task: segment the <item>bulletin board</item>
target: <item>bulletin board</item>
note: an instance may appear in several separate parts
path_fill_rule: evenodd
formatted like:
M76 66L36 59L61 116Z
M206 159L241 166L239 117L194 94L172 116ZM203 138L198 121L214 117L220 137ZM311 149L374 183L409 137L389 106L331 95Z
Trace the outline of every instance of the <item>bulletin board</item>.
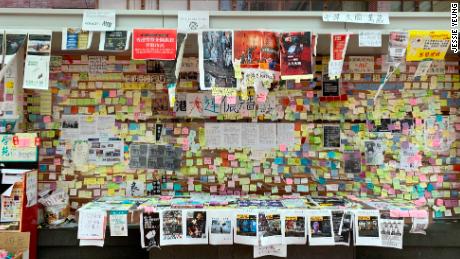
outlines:
M68 189L73 210L96 197L134 194L129 187L135 186L136 194L187 194L191 192L207 192L215 194L327 195L353 195L411 200L422 202L440 200L455 214L457 205L459 159L458 140L460 125L458 117L460 82L458 57L449 57L444 61L435 61L427 75L420 78L413 78L418 62L406 62L391 76L379 98L374 102L374 97L386 70L383 56L346 57L342 75L338 82L325 82L328 88L323 92L323 80L328 57L316 57L312 80L272 82L269 95L264 103L259 104L249 88L249 96L244 100L240 95L235 103L224 96L218 104L209 91L198 91L198 71L190 68L198 66L196 58L185 58L177 90L175 108L170 108L164 75L160 66L143 61L131 61L128 57L99 56L101 73L90 73L91 59L87 55L77 56L66 55L51 57L50 91L26 91L27 126L37 131L41 138L39 174L39 189L62 187ZM180 169L162 168L130 168L131 143L170 146L181 150ZM105 164L88 163L73 154L82 154L94 137L103 138L105 133L117 139L103 141L121 141L124 150L108 150L110 156L121 156L120 162ZM338 92L330 87L338 83Z

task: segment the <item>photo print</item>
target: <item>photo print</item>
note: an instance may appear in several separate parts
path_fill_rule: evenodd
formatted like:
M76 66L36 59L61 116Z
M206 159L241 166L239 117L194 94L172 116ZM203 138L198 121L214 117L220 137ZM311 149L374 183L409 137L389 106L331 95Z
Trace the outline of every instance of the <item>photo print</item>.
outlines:
M271 32L265 31L263 34L261 53L261 64L260 68L265 68L263 67L267 65L261 65L264 64L268 64L268 69L274 71L280 71L280 57L279 50L280 52L279 45L279 33L275 32Z
M360 151L349 151L343 153L344 166L344 170L346 174L357 174L361 173L361 161L362 157Z
M340 131L340 125L324 125L323 130L323 144L324 148L340 148L341 144Z
M312 62L311 39L311 32L285 32L280 34L281 77L281 78L285 80L292 79L310 79L313 77L312 70Z
M334 241L332 225L332 216L331 211L325 210L318 211L313 211L309 212L308 222L309 232L309 242L311 246L320 245L333 245Z
M382 140L378 139L374 140L365 140L364 143L365 152L366 164L369 165L380 165L384 163L384 154L385 146Z
M160 216L158 212L144 211L140 216L141 238L141 244L142 248L146 248L148 250L154 247L160 247Z
M241 211L236 213L236 226L234 238L234 243L240 244L253 245L258 245L257 228L257 223L258 215L256 212L246 211Z
M404 221L401 217L401 219L381 219L380 222L381 224L380 233L382 237L382 246L385 247L389 247L393 248L402 249L403 236L404 230Z
M282 242L281 214L275 213L266 212L264 213L259 213L258 220L258 234L260 238L260 245L265 246L270 245L281 244Z
M241 68L258 68L259 66L261 54L261 48L263 37L263 31L234 31L234 52L235 60L240 63Z
M229 245L233 244L233 229L235 225L235 219L233 211L225 210L214 211L210 210L212 211L208 211L208 226L210 227L209 236L209 244L214 245Z
M229 30L227 31L202 31L199 35L199 52L200 74L200 86L201 90L211 90L212 87L219 87L236 88L236 80L234 77L233 58L233 31Z
M336 245L347 245L347 247L350 243L351 230L352 222L352 213L348 211L336 210L338 211L332 211L332 218L334 234L334 241Z
M380 215L378 210L359 210L355 212L355 245L368 246L381 246L381 237L379 229L380 219Z
M305 212L301 211L293 211L289 210L282 214L284 230L283 239L283 244L302 244L302 245L306 244L307 238L306 240L307 233Z
M165 210L161 211L160 232L161 233L160 240L160 244L163 246L168 245L172 245L183 244L184 233L183 228L183 219L182 210Z
M186 238L185 244L208 244L207 225L206 215L206 211L199 210L186 210L186 231L185 240Z

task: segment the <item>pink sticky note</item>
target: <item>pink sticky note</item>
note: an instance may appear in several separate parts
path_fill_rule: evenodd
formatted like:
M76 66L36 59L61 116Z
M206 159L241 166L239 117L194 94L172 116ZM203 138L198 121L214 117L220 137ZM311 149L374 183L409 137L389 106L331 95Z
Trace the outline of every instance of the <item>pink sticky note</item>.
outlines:
M117 91L115 90L110 90L109 95L109 97L113 98L117 96Z
M422 197L423 198L419 198L419 199L414 201L414 204L417 206L422 206L426 204L426 198Z
M184 135L188 135L189 133L189 129L187 127L183 127L185 128L182 128L182 134Z
M422 120L418 118L415 119L415 124L418 125L422 125Z
M238 167L238 161L231 161L231 162L230 166L234 168Z
M444 205L444 201L441 199L437 199L436 202L436 206L443 206Z
M217 186L210 186L210 192L212 193L216 193L217 191Z
M284 152L287 151L287 146L284 144L280 144L279 147L280 151Z
M237 100L236 96L227 96L227 103L231 105L236 104L236 100Z
M46 123L50 123L51 121L51 116L44 116L43 118L43 122Z
M458 124L455 124L455 129L458 131L460 131L460 123L456 123Z
M437 183L442 183L443 181L443 176L439 175L438 177L437 175Z
M427 218L428 216L428 212L425 210L416 210L413 217L418 218Z
M235 155L233 154L228 154L228 160L231 161L235 160Z
M293 184L293 179L291 178L286 178L286 184L290 185Z
M31 143L30 139L26 138L19 138L18 141L18 146L21 147L29 147Z
M423 182L427 182L427 180L426 175L420 175L419 178L420 181Z
M409 211L403 210L401 211L400 212L400 217L410 217Z
M416 105L417 104L417 100L415 98L411 98L409 101L410 104L412 105Z
M204 163L205 165L209 165L212 164L212 161L210 157L204 157Z
M313 98L314 96L314 92L312 91L307 91L307 97L309 98Z

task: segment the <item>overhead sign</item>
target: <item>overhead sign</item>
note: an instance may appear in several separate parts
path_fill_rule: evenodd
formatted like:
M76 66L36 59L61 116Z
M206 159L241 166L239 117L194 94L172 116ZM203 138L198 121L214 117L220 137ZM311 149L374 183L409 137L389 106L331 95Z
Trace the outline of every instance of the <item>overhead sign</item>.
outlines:
M179 32L190 33L196 33L200 30L209 28L209 12L205 11L178 11L178 30Z
M82 28L83 31L114 31L116 27L116 16L115 11L111 10L86 10L83 15Z
M342 22L357 23L380 24L389 24L389 14L381 12L323 12L322 18L324 22Z

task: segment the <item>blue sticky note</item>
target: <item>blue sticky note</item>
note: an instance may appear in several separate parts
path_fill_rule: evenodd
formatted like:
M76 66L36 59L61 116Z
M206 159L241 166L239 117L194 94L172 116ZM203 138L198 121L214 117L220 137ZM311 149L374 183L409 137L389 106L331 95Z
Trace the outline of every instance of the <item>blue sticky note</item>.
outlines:
M374 189L374 185L371 183L367 183L367 188L371 190Z
M325 178L321 177L319 179L319 183L321 184L325 184L326 182Z
M443 213L442 212L438 210L439 211L435 211L435 218L438 218L443 216Z
M276 157L274 161L275 164L279 165L283 164L284 160L282 157Z
M428 193L429 192L433 191L434 188L432 184L430 183L428 183L427 188Z
M440 121L441 123L443 119L442 115L436 115L436 121L440 123Z
M176 191L180 191L181 189L181 185L178 183L174 183L173 190Z
M329 151L328 154L328 158L332 158L331 159L335 158L336 155L334 151Z
M359 131L359 125L357 124L355 124L351 126L351 128L354 133L358 133Z

